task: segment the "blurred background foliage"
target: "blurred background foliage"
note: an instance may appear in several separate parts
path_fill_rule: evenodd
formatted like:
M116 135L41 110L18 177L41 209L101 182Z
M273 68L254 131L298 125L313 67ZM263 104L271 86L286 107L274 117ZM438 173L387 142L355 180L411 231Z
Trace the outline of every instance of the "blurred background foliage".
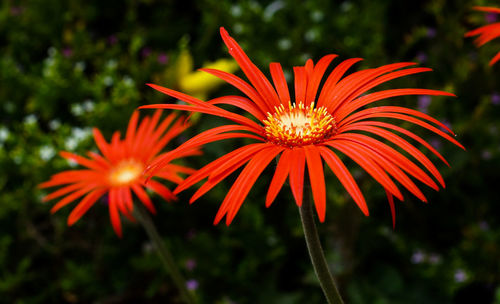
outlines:
M74 227L65 227L70 206L52 216L36 185L72 165L56 155L61 149L81 153L94 148L90 127L99 127L108 138L114 130L124 130L133 110L143 104L167 102L167 97L145 86L149 81L179 90L184 74L229 55L217 32L224 25L259 67L266 71L270 61L281 62L290 77L291 67L330 53L340 54L340 60L355 57L365 58L355 69L374 67L394 62L414 61L435 71L396 80L381 87L415 87L442 89L457 94L457 98L400 97L390 101L417 108L451 125L467 152L418 129L449 161L451 168L435 160L448 185L440 192L424 189L430 204L423 204L406 193L406 201L397 205L397 226L392 230L389 209L382 189L353 163L349 163L369 203L371 216L365 218L332 175L328 175L328 215L320 230L327 257L348 303L500 303L500 205L498 201L498 179L500 167L500 64L490 68L487 63L500 48L500 42L492 42L476 50L471 39L463 39L464 32L495 20L496 16L470 10L473 5L494 5L499 3L479 0L379 1L309 1L149 0L69 1L51 0L3 0L0 9L0 302L11 303L179 303L178 295L140 226L127 222L122 240L113 234L105 204L96 205ZM323 297L310 266L297 211L288 189L282 192L272 207L264 208L265 191L270 179L265 174L253 189L231 227L211 225L214 215L230 185L229 180L189 207L187 203L191 191L182 194L178 203L168 204L155 197L158 213L154 220L188 280L189 287L201 303L323 303ZM206 146L205 156L187 160L196 169L238 144L233 140ZM204 115L195 118L194 126L170 147L222 121ZM215 86L191 93L210 98L226 94L240 94L228 85Z

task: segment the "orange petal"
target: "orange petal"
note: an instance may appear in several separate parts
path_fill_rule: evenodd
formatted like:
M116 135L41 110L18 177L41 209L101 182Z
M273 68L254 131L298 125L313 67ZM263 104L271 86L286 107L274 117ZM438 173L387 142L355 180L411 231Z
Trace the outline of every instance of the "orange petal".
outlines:
M323 146L319 146L318 148L323 158L333 172L364 214L368 217L369 213L368 208L364 197L356 182L346 167L337 155L331 150Z
M268 208L272 203L281 189L287 177L290 170L291 163L290 162L290 153L291 153L289 149L285 149L281 155L272 180L269 187L266 197L266 201L265 204Z
M319 152L316 146L310 145L304 147L305 155L306 157L309 175L314 201L320 222L324 222L326 210L326 192L325 185L324 174L321 157Z
M291 150L290 163L291 163L289 179L290 183L291 190L296 202L297 206L301 207L303 196L303 181L304 177L305 157L304 150L301 148L296 148Z

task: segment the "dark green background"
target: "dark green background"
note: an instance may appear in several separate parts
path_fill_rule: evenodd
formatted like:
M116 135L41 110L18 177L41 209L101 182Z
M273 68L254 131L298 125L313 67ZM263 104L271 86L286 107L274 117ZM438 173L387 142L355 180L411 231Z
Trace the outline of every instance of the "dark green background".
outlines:
M166 97L143 84L159 80L175 62L180 49L189 47L197 67L228 55L217 30L224 25L266 74L268 62L279 61L287 69L332 52L340 55L340 60L355 57L366 59L356 66L357 70L396 62L417 61L435 71L392 81L378 89L412 87L447 90L458 98L433 98L427 113L452 125L467 152L413 126L405 125L435 144L451 165L450 169L429 154L443 174L448 187L440 192L424 189L430 204L423 204L406 192L406 202L397 204L397 226L393 232L389 209L382 189L353 163L349 163L368 201L371 217L364 217L332 174L327 174L328 215L319 228L327 257L348 303L500 303L500 206L498 198L500 159L500 131L499 120L500 64L489 68L488 62L500 48L500 42L494 41L479 49L463 33L486 23L485 14L470 10L473 5L496 5L494 1L435 0L431 1L243 1L211 0L195 1L115 0L111 1L5 0L0 5L0 303L179 303L177 292L153 251L140 225L125 223L123 240L113 234L104 202L96 205L74 227L65 227L70 206L51 216L49 204L41 204L41 197L47 193L36 188L54 173L71 168L56 152L66 150L82 153L95 147L89 132L95 125L109 138L114 130L124 130L132 111L141 104L167 102ZM230 185L233 176L191 206L186 203L193 190L184 191L178 203L168 204L155 197L158 213L154 220L185 276L200 283L195 293L202 303L324 303L323 296L312 271L304 243L297 210L288 187L268 210L264 206L265 192L271 178L265 173L252 190L231 227L211 225L218 207ZM192 158L186 162L197 169L240 144L236 139L206 146L204 157ZM225 121L202 115L192 128L169 148L202 131ZM391 102L418 109L418 96L394 98ZM209 96L238 93L227 84ZM190 271L185 264L192 259L197 265Z

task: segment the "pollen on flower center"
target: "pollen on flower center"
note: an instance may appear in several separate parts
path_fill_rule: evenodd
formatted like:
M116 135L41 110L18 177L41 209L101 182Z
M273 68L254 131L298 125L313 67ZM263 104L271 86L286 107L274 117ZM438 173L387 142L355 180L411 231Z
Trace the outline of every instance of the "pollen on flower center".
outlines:
M275 108L275 114L268 113L267 119L263 121L267 140L275 144L281 145L289 147L301 146L320 143L328 139L335 133L337 129L334 117L324 107L314 108L314 103L306 107L302 102L293 105L289 104L288 109L281 105Z
M110 173L109 177L111 184L117 186L121 186L129 184L134 181L140 176L144 169L143 164L134 160L126 160L118 164Z

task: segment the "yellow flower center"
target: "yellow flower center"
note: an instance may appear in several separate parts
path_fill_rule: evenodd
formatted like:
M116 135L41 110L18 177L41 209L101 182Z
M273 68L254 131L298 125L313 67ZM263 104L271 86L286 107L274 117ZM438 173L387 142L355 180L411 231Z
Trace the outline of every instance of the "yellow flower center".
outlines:
M133 182L143 173L144 167L142 163L131 159L132 160L126 160L119 163L115 168L111 170L109 177L111 184L115 186L122 186L127 185Z
M268 113L267 119L263 121L267 140L275 144L290 147L294 147L320 143L330 138L335 133L337 129L334 117L324 107L314 108L314 103L306 107L301 101L300 103L292 105L290 103L287 109L282 105L275 108L275 114Z

